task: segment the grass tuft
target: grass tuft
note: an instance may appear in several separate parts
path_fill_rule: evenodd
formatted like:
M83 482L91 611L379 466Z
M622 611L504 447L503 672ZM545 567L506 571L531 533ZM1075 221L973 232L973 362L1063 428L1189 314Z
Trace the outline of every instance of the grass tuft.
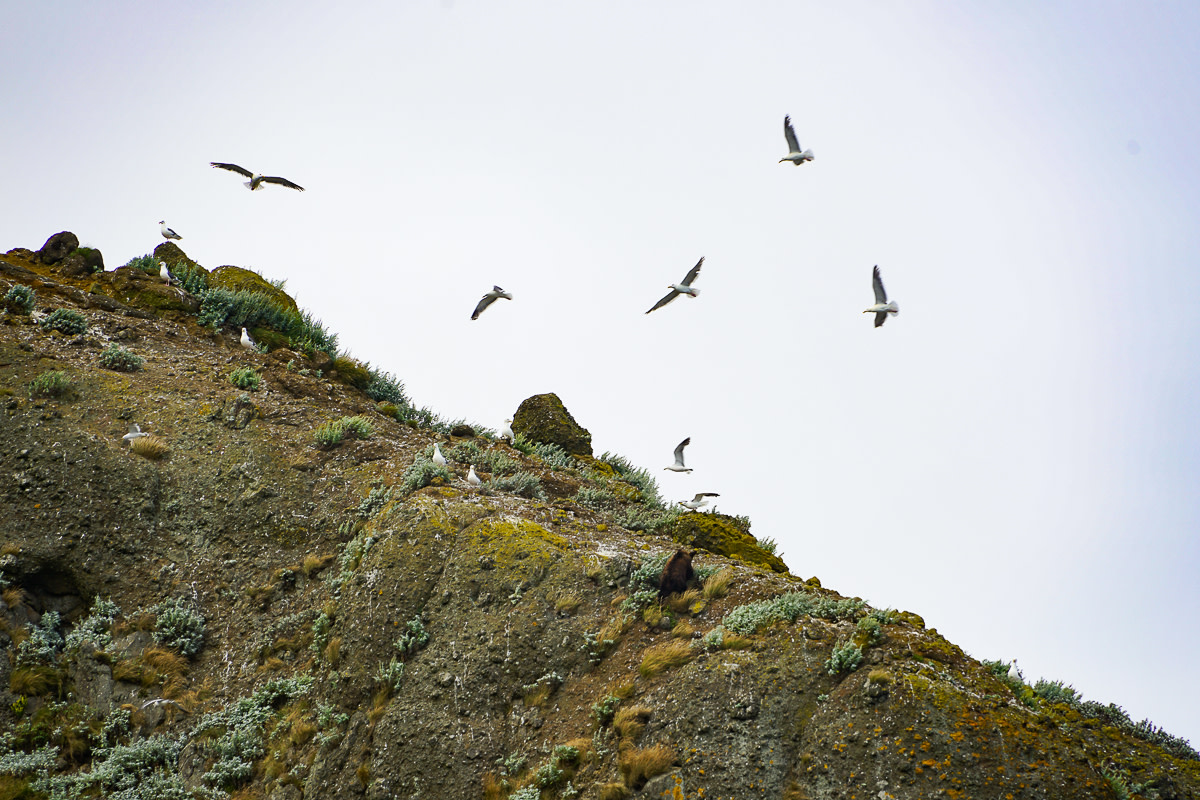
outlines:
M169 447L163 439L153 435L147 435L133 440L130 445L131 452L152 461L162 460L170 453Z
M695 653L687 642L678 640L672 640L647 649L638 670L642 678L648 679L660 674L668 669L688 663L694 658Z

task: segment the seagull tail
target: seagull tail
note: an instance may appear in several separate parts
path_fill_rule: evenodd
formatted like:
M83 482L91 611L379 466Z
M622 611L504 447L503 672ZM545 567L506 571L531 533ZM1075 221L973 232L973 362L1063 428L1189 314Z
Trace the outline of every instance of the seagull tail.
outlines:
M899 305L894 301L890 301L886 307L886 311L894 315L897 315L899 311Z
M693 298L697 297L701 291L699 289L694 287L690 287L691 289L689 295Z
M242 184L253 191L261 189L261 185L255 186L252 181L247 181Z

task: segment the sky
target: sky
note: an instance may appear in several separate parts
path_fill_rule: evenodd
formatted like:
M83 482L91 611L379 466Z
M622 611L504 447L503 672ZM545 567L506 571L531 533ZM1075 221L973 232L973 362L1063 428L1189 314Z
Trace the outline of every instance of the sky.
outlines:
M6 117L0 137L0 250L39 246L56 231L72 230L114 268L160 244L159 218L182 235L181 247L206 268L235 263L279 281L358 358L401 379L416 404L497 429L526 396L554 391L592 435L596 453L615 452L655 472L668 500L717 491L719 511L751 517L755 536L773 538L792 572L878 606L911 610L977 659L1017 659L1027 681L1062 680L1091 700L1115 703L1200 747L1200 699L1193 676L1200 657L1200 318L1177 305L1200 294L1200 47L1200 5L1182 2L546 2L64 2L6 6L0 64ZM253 193L209 161L231 162L305 186L304 194L273 185ZM870 272L876 263L901 314L873 328ZM644 314L703 255L699 295ZM785 113L815 161L781 165ZM476 300L495 283L514 294L470 321ZM661 471L684 436L691 475Z

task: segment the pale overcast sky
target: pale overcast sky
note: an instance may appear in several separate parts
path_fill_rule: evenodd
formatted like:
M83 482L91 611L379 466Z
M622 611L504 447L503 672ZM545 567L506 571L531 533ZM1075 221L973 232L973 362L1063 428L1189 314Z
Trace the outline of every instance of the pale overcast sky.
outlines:
M1028 680L1056 679L1200 744L1196 619L1200 616L1200 321L1184 303L1200 295L1200 49L1200 5L1183 2L441 2L75 2L11 4L3 11L0 248L33 247L64 228L102 251L110 270L156 247L163 218L202 265L240 264L279 280L338 335L345 350L403 379L417 404L496 428L526 396L554 390L603 450L656 470L667 498L718 491L720 511L751 516L755 535L774 538L793 572L882 607L910 609L977 658L1018 658ZM272 185L254 194L209 161L227 161L300 183L303 194ZM643 313L703 255L702 296ZM870 271L876 263L901 314L873 329ZM816 160L799 167L781 163L785 113ZM513 292L472 323L469 312L493 283ZM685 435L692 475L661 472Z

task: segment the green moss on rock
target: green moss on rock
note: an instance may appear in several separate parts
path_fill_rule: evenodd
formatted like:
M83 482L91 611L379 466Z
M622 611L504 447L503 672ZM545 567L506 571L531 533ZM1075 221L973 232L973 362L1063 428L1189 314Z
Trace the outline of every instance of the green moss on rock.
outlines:
M255 292L267 296L275 305L299 315L299 309L294 299L285 292L270 283L253 271L230 265L226 265L217 268L209 274L208 282L209 288L221 288L233 291Z
M371 381L371 375L366 366L351 358L345 356L336 358L333 362L333 372L330 377L360 390L365 390Z
M210 273L196 262L189 258L183 250L173 242L168 241L158 245L152 253L157 260L166 262L169 268L181 264L187 265L191 270L207 275Z
M717 513L706 513L690 512L682 514L662 530L678 542L693 547L697 547L718 554L738 559L750 564L765 567L779 573L786 573L789 569L779 557L760 548L754 537L744 530L735 518Z
M514 416L512 425L513 431L531 441L554 444L574 456L592 456L591 434L579 425L555 393L547 393L530 397L523 401Z

